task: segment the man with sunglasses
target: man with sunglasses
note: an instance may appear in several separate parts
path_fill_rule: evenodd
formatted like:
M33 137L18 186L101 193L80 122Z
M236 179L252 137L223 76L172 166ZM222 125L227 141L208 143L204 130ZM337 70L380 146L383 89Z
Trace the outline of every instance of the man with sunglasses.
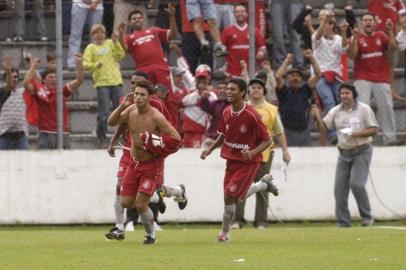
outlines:
M26 109L26 105L23 99L24 88L16 85L18 84L19 70L12 67L12 61L10 56L5 56L2 65L5 72L5 77L6 83L4 86L0 86L0 150L19 150L28 149L28 138L27 140L28 128L25 115Z

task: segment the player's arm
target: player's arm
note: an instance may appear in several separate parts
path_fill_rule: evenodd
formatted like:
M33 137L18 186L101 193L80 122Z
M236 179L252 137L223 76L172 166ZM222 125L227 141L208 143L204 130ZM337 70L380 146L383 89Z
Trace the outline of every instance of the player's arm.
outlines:
M355 29L352 29L352 33L353 37L352 37L348 51L348 55L351 59L355 59L358 54L358 49L359 51L358 44L358 37L359 31L357 28L353 28Z
M127 94L123 101L110 115L107 120L107 124L110 126L114 126L128 122L129 112L133 109L135 105L131 106L133 98L134 93L130 93L128 94Z
M40 63L40 61L39 59L35 57L31 62L31 65L29 69L24 78L23 83L24 87L33 95L35 92L35 88L33 84L30 82L35 78L36 74L36 71Z
M84 80L83 63L83 59L81 54L76 54L75 56L76 66L77 64L76 71L76 77L74 81L69 82L68 87L71 91L71 92L75 92L83 82Z
M111 157L115 157L114 145L118 142L118 140L121 136L125 132L127 128L127 124L123 123L124 124L120 124L115 131L110 141L108 146L107 151Z
M159 112L158 111L156 118L157 127L161 130L162 133L171 137L176 140L181 141L181 137L179 133L177 131L167 120L164 116L164 115Z
M393 22L389 19L387 19L385 23L385 26L388 34L389 42L388 46L390 51L396 51L398 50L398 46L394 32L394 26Z
M176 39L176 38L178 34L178 30L176 22L176 17L175 15L176 11L175 7L171 4L169 3L167 8L166 9L167 15L168 13L170 28L168 34L168 36L171 40Z
M313 68L314 74L308 81L309 86L313 89L314 88L315 88L318 81L322 76L322 75L319 64L317 62L311 50L309 49L308 49L304 51L304 55L306 59L307 58Z
M202 151L200 158L204 160L206 157L212 153L212 151L218 147L223 144L224 140L224 136L223 134L219 134L219 135L211 146L207 149Z
M243 156L244 160L251 160L252 158L253 157L259 154L266 149L272 144L272 139L270 138L267 140L265 140L261 142L258 146L251 150L247 149L242 150L241 152Z
M284 77L288 70L288 66L293 63L294 58L293 54L289 53L288 53L285 59L282 64L278 69L275 75L276 83L276 87L277 91L281 89L284 85Z

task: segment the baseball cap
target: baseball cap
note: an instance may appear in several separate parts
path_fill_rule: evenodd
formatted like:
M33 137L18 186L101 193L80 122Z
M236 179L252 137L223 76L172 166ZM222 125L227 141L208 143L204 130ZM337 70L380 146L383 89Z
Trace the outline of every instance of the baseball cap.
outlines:
M210 79L211 75L211 69L208 65L204 64L200 64L196 69L195 74L196 79L198 77L205 77L209 79Z
M293 73L298 73L302 76L300 77L303 77L303 73L301 69L297 68L293 68L289 69L286 73L286 76Z

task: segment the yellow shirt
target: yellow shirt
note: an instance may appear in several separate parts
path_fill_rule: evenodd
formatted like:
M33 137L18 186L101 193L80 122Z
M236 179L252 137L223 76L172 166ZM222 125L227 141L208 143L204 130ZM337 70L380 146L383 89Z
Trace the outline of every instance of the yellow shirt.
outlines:
M83 64L84 68L92 74L93 83L94 87L107 86L113 86L122 84L123 82L120 70L120 64L117 62L124 58L125 54L124 50L118 41L114 43L111 39L107 39L100 45L98 45L93 43L88 45L84 51L83 60ZM99 68L96 67L98 62L103 62L103 65Z
M276 135L275 132L280 133L280 128L281 128L277 123L278 111L278 107L275 106L271 104L266 101L264 101L261 105L255 106L252 105L260 115L263 122L267 128L270 135L271 136ZM272 141L272 144L266 149L262 152L262 162L266 162L269 160L270 154L273 148L274 148L274 144Z

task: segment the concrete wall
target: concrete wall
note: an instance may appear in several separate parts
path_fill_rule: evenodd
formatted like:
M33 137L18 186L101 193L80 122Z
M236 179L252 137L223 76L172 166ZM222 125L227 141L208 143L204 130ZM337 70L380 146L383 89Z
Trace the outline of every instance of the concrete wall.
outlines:
M73 150L71 151L28 151L24 152L4 151L0 152L0 224L29 223L95 223L114 222L113 202L116 179L115 175L119 158L110 158L104 150ZM284 181L281 171L281 154L278 148L274 161L273 173L280 190L279 198L271 197L270 204L277 217L283 220L322 220L334 218L333 184L337 152L336 148L292 148L290 151L293 159L289 167L287 182ZM166 184L185 184L189 199L188 207L183 211L178 210L176 203L167 199L167 212L161 216L160 221L220 221L223 209L222 194L222 185L225 163L219 156L219 152L214 152L205 162L199 159L200 150L190 149L183 149L166 160ZM375 147L371 171L373 182L381 199L388 206L406 219L406 197L404 193L406 189L406 147L387 148L383 147ZM378 201L369 181L368 188L374 216L379 219L397 219L398 217L383 207ZM246 218L252 220L254 211L254 199L250 198L246 207ZM358 218L358 213L352 196L350 194L350 206L352 215Z

